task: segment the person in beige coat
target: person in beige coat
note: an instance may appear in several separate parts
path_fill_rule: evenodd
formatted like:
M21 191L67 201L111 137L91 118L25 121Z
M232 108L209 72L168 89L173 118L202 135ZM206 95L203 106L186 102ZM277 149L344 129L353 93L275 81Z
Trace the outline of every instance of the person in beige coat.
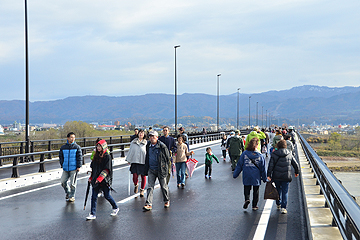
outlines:
M177 146L177 152L175 155L174 162L176 166L177 178L177 186L180 187L180 185L183 189L185 186L185 177L186 165L187 157L195 153L193 151L189 152L188 151L187 145L185 143L184 136L182 135L178 135L177 140L178 141Z

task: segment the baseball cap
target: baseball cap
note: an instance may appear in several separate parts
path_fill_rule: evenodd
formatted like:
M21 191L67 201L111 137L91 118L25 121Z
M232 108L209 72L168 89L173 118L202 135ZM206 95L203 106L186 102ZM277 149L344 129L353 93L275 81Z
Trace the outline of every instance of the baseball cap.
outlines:
M149 136L154 136L158 137L158 132L156 131L152 130L149 132Z

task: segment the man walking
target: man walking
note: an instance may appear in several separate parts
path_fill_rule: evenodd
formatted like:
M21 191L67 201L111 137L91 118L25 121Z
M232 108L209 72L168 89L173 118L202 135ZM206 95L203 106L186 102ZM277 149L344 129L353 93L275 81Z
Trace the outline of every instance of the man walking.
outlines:
M63 172L61 178L61 186L64 188L66 196L66 201L73 202L75 201L76 181L76 177L79 170L82 164L82 152L80 146L75 143L75 133L71 132L67 134L67 143L60 148L59 155L60 164L63 169Z
M164 126L163 129L163 136L159 137L159 140L165 144L169 151L170 155L171 156L175 154L177 150L176 142L174 138L169 135L169 128L168 126ZM169 164L169 173L166 179L166 183L168 184L170 179L171 165L171 161Z
M238 130L235 131L235 136L232 137L228 140L229 142L228 152L231 160L231 165L232 171L234 171L236 167L238 161L240 157L240 156L244 150L244 146L242 138L240 136L240 131Z
M148 174L148 180L147 199L144 207L142 208L147 211L152 210L153 192L155 184L156 178L158 178L162 192L164 203L165 201L164 208L170 208L169 190L166 182L166 178L169 173L169 167L170 157L169 152L165 144L158 140L158 133L155 131L150 131L149 134L150 141L148 143L146 147L145 170Z

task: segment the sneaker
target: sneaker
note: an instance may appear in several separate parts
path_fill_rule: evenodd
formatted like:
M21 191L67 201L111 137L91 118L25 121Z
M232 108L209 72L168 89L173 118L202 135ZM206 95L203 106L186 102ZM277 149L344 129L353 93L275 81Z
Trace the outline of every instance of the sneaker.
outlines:
M185 186L185 184L183 183L181 183L181 187L184 188Z
M277 209L280 209L281 207L281 205L277 205Z
M134 191L135 194L138 193L138 185L139 187L138 183L136 186L135 184Z
M177 184L177 187L180 188L181 184Z
M224 158L223 161L226 161L226 158Z
M118 214L119 210L119 208L116 208L115 210L114 208L110 214L112 216L116 216Z
M67 200L70 202L74 202L76 200L74 199L76 198L72 197Z
M206 180L208 176L206 174L205 176Z
M86 220L92 220L96 219L96 216L90 213L89 214L86 218Z
M286 214L287 212L286 208L281 208L281 212L282 214Z
M69 199L69 195L67 193L65 197L66 201L70 200Z
M243 208L246 209L247 209L249 204L250 204L250 200L246 200L244 203Z
M259 208L257 206L255 207L252 208L253 211L257 211Z
M103 192L102 191L98 193L98 197L103 197Z
M166 201L168 202L165 202L164 207L165 208L169 208L170 206L170 201Z
M152 205L147 204L142 208L147 211L153 210L152 209Z
M144 197L144 189L140 189L140 197Z
M209 179L211 179L211 176L209 176Z

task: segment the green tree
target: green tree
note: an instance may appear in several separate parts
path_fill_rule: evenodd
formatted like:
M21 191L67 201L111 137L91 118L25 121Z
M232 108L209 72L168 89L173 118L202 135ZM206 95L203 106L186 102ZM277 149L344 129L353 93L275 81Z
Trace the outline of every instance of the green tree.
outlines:
M70 132L74 132L77 138L78 137L90 137L93 135L94 131L94 130L93 126L85 122L81 121L69 121L65 123L63 127L60 131L60 134L61 138L66 138L67 134Z
M343 137L342 138L341 134L334 132L335 133L331 133L328 143L328 148L331 150L338 150L342 148L342 146L341 141Z

